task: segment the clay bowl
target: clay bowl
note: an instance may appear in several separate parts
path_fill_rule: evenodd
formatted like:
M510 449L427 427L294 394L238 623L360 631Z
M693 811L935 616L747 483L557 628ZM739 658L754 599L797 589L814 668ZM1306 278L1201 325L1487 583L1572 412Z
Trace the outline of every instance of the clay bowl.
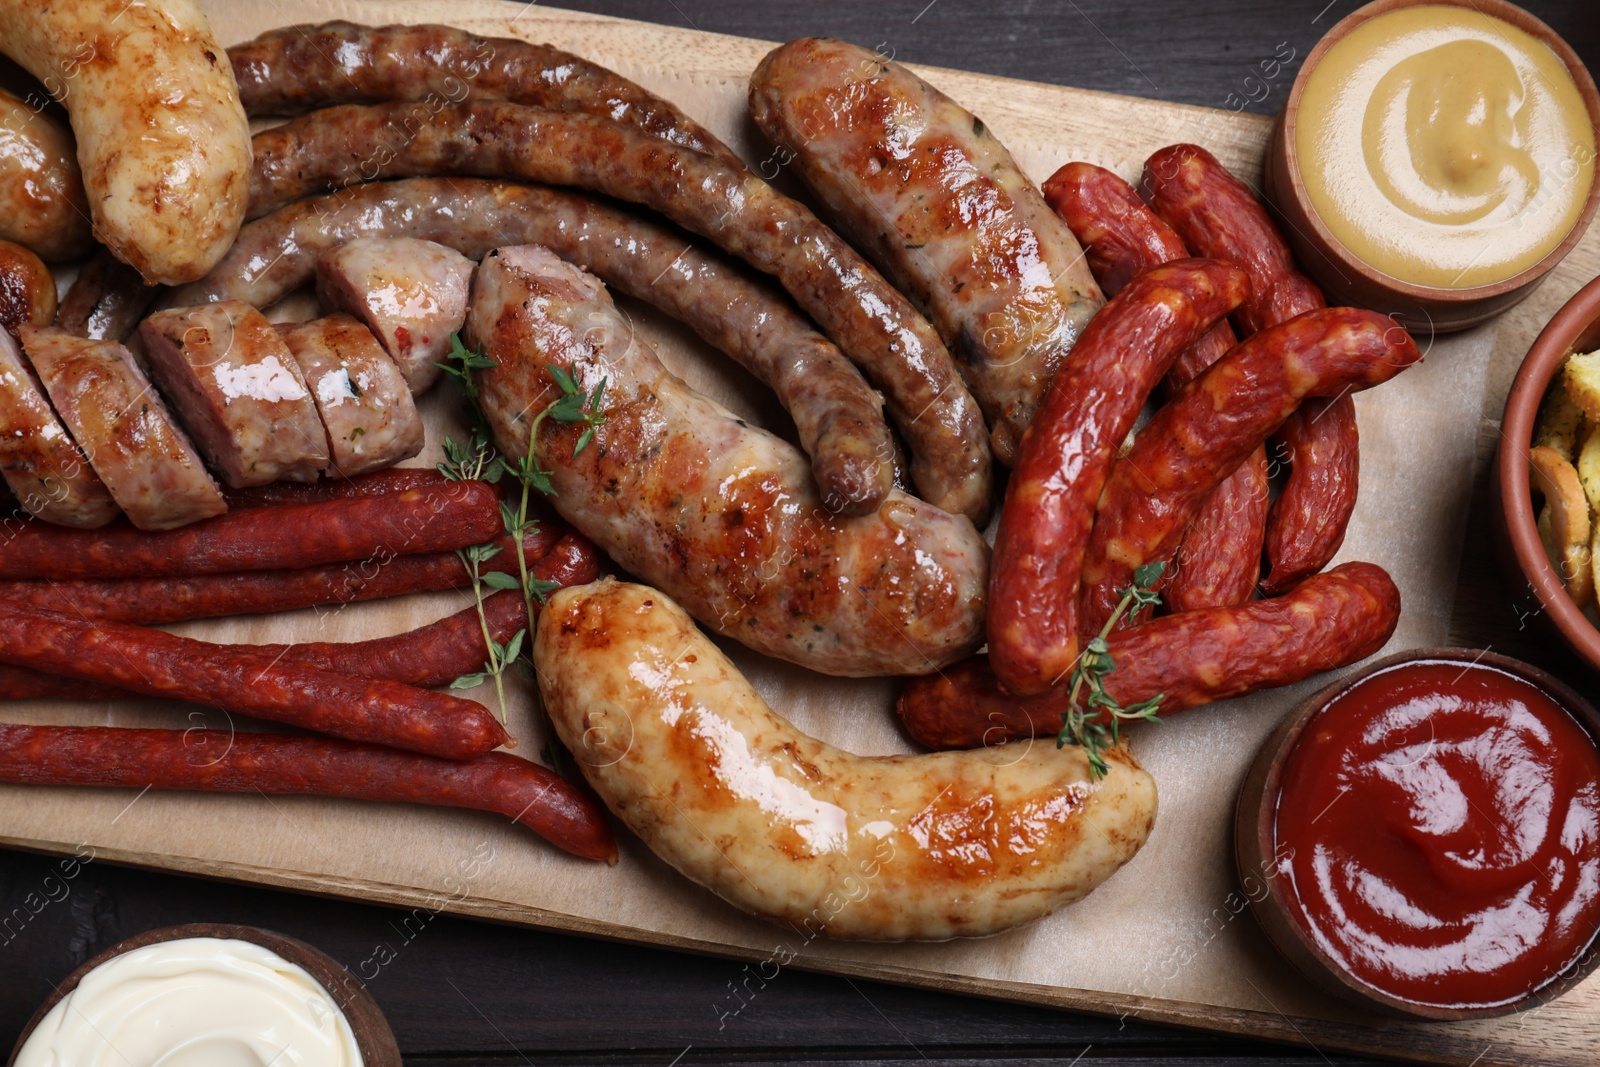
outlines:
M1553 629L1589 667L1600 673L1600 633L1567 595L1559 575L1543 550L1537 531L1527 461L1541 400L1570 354L1600 349L1600 279L1596 279L1577 292L1548 323L1530 349L1514 379L1505 407L1495 470L1497 505L1493 510L1492 529L1501 569L1515 596L1541 624Z
M328 954L299 940L261 928L232 924L185 924L152 930L117 943L84 963L61 982L27 1022L5 1066L12 1067L19 1052L41 1020L65 996L76 988L83 977L106 961L130 951L161 942L201 937L250 941L264 947L305 970L327 991L348 1020L366 1067L402 1067L402 1059L392 1032L377 1004L353 976Z
M1427 1006L1394 997L1355 978L1321 948L1300 925L1281 878L1271 876L1277 853L1275 826L1282 771L1299 738L1318 713L1334 699L1368 677L1395 665L1420 660L1449 660L1495 668L1529 681L1567 709L1596 741L1600 744L1600 713L1573 689L1540 669L1505 656L1468 648L1417 648L1381 659L1327 686L1295 706L1263 744L1245 778L1238 797L1234 829L1234 849L1237 872L1255 917L1276 949L1320 989L1349 1002L1390 1017L1460 1020L1506 1015L1544 1004L1581 983L1600 963L1593 941L1577 962L1518 1003L1489 1008L1456 1009Z
M1265 193L1285 218L1285 233L1300 266L1324 288L1330 304L1361 306L1389 313L1417 334L1452 332L1478 325L1525 299L1580 239L1600 205L1600 178L1593 183L1582 213L1563 241L1540 261L1510 278L1477 287L1450 289L1417 285L1391 277L1357 258L1323 223L1308 198L1294 147L1301 95L1306 79L1329 49L1358 25L1375 16L1421 3L1465 7L1512 24L1547 44L1567 66L1583 98L1593 125L1600 129L1600 90L1572 48L1542 21L1506 0L1378 0L1361 7L1335 25L1308 54L1275 125L1265 163Z

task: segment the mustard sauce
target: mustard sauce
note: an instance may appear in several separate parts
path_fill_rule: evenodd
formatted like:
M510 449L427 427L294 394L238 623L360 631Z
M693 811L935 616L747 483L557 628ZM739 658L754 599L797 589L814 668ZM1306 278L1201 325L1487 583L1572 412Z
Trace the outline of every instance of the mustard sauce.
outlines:
M1559 245L1581 215L1594 177L1595 132L1580 92L1564 62L1543 42L1511 24L1467 8L1420 4L1369 18L1332 46L1307 76L1301 91L1295 149L1310 201L1326 226L1358 259L1399 280L1437 288L1467 288L1501 281L1531 267Z

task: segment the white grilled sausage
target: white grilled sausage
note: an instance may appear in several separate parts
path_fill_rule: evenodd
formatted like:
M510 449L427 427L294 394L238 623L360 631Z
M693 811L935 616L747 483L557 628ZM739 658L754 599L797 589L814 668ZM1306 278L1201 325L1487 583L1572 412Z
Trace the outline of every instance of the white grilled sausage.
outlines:
M248 126L228 59L194 0L75 0L71 4L26 0L0 0L0 49L36 77L68 109L97 238L151 282L178 284L200 278L227 250L242 223L248 195L251 154Z
M804 735L771 710L726 657L669 598L647 587L609 580L564 590L551 598L539 618L533 653L541 693L556 730L601 798L662 859L741 909L817 935L862 940L934 940L991 934L1034 920L1084 896L1132 857L1149 835L1156 808L1155 784L1124 748L1110 751L1108 776L1091 784L1083 750L1046 744L915 755L861 758Z

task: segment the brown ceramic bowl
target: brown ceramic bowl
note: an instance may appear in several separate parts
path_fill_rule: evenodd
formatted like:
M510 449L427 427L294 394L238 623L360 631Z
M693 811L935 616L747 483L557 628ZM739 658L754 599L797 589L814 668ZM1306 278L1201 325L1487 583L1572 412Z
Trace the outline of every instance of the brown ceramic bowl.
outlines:
M267 949L304 969L327 991L349 1022L365 1067L402 1067L402 1059L392 1032L376 1003L354 977L332 957L305 942L263 929L236 924L186 924L152 930L127 939L93 957L71 973L29 1019L5 1066L12 1067L23 1045L46 1014L92 970L118 955L161 942L201 937L250 941Z
M1600 281L1599 277L1577 292L1548 323L1528 352L1514 380L1505 406L1495 471L1498 506L1493 509L1493 532L1500 564L1507 581L1529 615L1553 629L1593 669L1600 673L1600 633L1565 592L1561 578L1544 551L1536 529L1527 459L1541 402L1570 354L1600 349Z
M1491 667L1519 677L1536 686L1569 711L1600 745L1600 713L1570 687L1538 668L1498 654L1467 648L1419 648L1386 657L1333 683L1298 704L1264 742L1241 787L1236 808L1234 850L1238 875L1252 912L1274 946L1314 984L1333 995L1386 1015L1452 1020L1493 1017L1526 1010L1554 999L1581 983L1600 963L1592 936L1589 949L1571 967L1518 1003L1492 1008L1462 1009L1431 1007L1394 997L1352 976L1304 931L1274 869L1277 853L1276 818L1283 768L1303 732L1323 708L1367 677L1398 664L1423 660L1446 660Z
M1592 124L1600 129L1600 92L1580 59L1567 43L1539 19L1505 0L1378 0L1361 7L1335 25L1308 54L1276 123L1266 157L1265 182L1267 196L1284 216L1286 234L1300 266L1325 288L1330 303L1367 307L1393 315L1414 333L1447 332L1478 325L1526 298L1580 239L1600 205L1600 180L1593 181L1583 213L1561 243L1539 262L1512 277L1491 284L1461 289L1434 288L1400 281L1361 261L1327 229L1308 199L1294 147L1302 89L1309 74L1329 49L1362 22L1398 8L1429 4L1465 7L1508 22L1547 44L1567 66L1587 106Z

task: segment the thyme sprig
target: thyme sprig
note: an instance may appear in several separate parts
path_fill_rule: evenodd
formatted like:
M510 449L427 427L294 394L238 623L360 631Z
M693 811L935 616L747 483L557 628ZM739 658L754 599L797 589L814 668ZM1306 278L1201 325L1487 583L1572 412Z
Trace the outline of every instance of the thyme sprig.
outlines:
M561 394L531 420L527 450L521 462L511 463L494 450L479 405L480 390L473 372L498 366L496 361L463 345L458 335L452 335L450 351L440 366L472 406L477 423L464 443L448 437L441 443L447 459L438 465L439 472L453 480L475 479L495 483L508 474L519 483L520 493L515 507L503 499L500 506L503 525L517 556L517 574L481 568L502 550L494 544L474 546L457 552L469 573L488 657L481 670L460 676L451 683L451 689L475 687L493 679L503 720L507 717L502 674L518 660L527 634L526 627L502 645L490 635L483 604L483 588L522 591L527 618L534 618L534 601L542 602L560 583L532 577L523 540L538 529L538 518L529 515L531 490L554 497L553 471L542 468L535 457L535 445L539 428L548 417L560 424L584 423L585 428L574 447L574 458L592 441L595 428L605 423L602 407L606 378L591 391L581 390L568 370L550 364L547 371Z
M1091 781L1098 781L1108 773L1104 752L1120 743L1120 727L1123 722L1140 720L1160 723L1158 713L1163 693L1125 708L1105 691L1104 680L1115 668L1115 661L1109 651L1108 636L1123 616L1134 617L1140 610L1157 606L1161 601L1155 587L1165 570L1165 561L1136 567L1133 583L1122 590L1118 605L1099 633L1086 644L1071 675L1068 700L1057 742L1058 749L1069 745L1083 747L1089 763ZM1079 697L1086 688L1087 698L1080 704Z

